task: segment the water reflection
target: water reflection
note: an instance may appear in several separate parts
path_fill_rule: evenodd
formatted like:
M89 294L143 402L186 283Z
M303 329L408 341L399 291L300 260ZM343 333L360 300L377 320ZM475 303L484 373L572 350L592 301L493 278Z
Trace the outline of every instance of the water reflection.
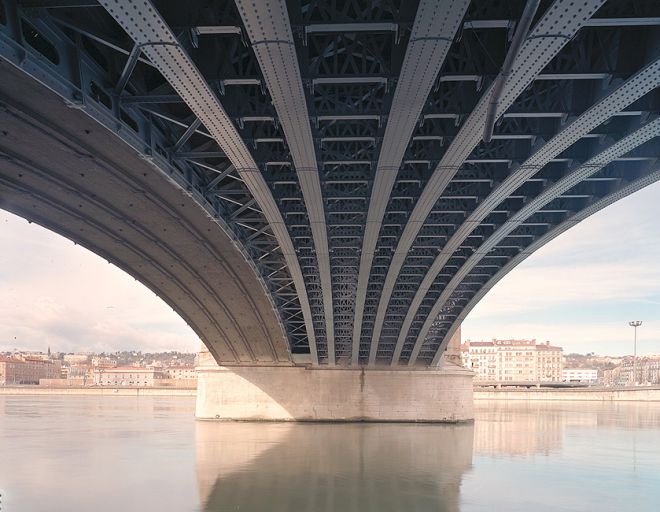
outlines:
M461 492L461 511L466 512L505 510L510 512L583 511L614 512L626 511L643 512L660 510L660 403L630 402L567 402L477 401L475 409L475 450L472 470L464 477Z
M475 425L333 424L216 423L194 421L194 398L142 397L0 396L0 492L4 510L15 512L90 510L95 512L170 511L176 512L263 511L419 511L512 512L546 511L657 512L660 507L660 403L538 402L477 401Z
M477 400L475 404L475 437L474 448L475 454L508 455L528 455L537 454L548 455L561 450L567 428L578 427L584 429L595 429L606 427L629 430L656 429L660 428L660 405L652 403L620 402L580 402Z
M268 424L198 422L196 426L197 468L201 502L204 511L215 512L227 510L258 511L283 511L298 510L321 511L391 511L416 510L458 511L460 488L463 474L471 468L474 427L470 425L328 424Z
M0 510L15 512L69 512L75 510L87 510L95 512L170 511L191 511L197 506L197 491L194 470L194 399L171 397L61 396L0 396ZM162 492L163 488L176 489L176 492Z

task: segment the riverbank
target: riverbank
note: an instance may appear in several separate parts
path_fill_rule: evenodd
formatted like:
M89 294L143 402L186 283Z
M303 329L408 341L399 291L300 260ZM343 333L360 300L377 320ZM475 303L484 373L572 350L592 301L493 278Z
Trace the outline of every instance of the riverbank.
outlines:
M512 388L506 388L498 389L488 388L474 389L474 400L554 400L577 401L627 401L660 402L660 386L640 388L583 388L573 389L533 388L528 389ZM196 389L115 387L78 387L52 388L33 386L0 386L0 395L67 395L78 396L82 395L101 396L174 396L195 397L197 393Z
M118 396L175 396L196 397L196 389L160 388L153 387L151 388L143 387L139 388L133 387L72 387L52 388L33 386L0 386L0 395L76 395L74 396L87 395Z
M594 387L573 389L537 388L523 389L517 388L485 389L474 389L474 400L553 400L576 401L627 401L660 402L660 386L638 388L598 388Z

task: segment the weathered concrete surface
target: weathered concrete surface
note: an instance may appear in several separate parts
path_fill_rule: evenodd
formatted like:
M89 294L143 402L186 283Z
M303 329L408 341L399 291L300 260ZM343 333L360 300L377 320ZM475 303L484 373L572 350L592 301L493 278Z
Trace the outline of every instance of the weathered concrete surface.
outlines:
M230 367L204 366L198 368L197 418L204 419L262 421L392 421L415 422L457 422L473 420L473 373L455 365L446 364L444 368L431 370L383 369L368 370L354 369L314 369L302 367Z
M250 362L289 363L290 355L278 319L260 281L230 238L200 205L165 173L139 157L135 151L80 110L67 107L59 97L0 58L0 207L63 235L115 264L151 289L167 303L194 329L219 362Z
M474 400L525 400L529 401L544 400L593 401L660 401L660 387L607 389L599 388L563 389L534 389L520 390L494 389L474 391Z

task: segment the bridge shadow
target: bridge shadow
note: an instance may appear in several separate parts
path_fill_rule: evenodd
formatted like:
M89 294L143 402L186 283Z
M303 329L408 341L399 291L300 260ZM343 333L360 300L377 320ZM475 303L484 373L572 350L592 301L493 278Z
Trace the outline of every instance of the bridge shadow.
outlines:
M212 512L227 510L256 511L311 510L315 511L422 510L458 511L462 477L471 468L474 425L346 424L235 423L196 422L197 472L202 510Z

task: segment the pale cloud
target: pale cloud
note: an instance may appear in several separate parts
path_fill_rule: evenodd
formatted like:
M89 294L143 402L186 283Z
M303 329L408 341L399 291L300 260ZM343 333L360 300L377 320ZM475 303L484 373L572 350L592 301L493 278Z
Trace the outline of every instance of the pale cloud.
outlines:
M561 305L577 307L587 303L594 307L609 305L613 302L628 301L646 301L657 303L654 299L660 290L660 266L637 261L624 263L598 263L594 264L582 263L563 266L527 266L515 270L494 287L485 300L476 306L471 317L497 316L506 313L526 314Z
M177 350L196 351L199 346L198 338L179 316L152 292L119 269L83 248L47 230L2 211L0 238L0 350L19 348L45 350L48 345L54 350L68 351L81 350L112 351L126 349L149 350Z

